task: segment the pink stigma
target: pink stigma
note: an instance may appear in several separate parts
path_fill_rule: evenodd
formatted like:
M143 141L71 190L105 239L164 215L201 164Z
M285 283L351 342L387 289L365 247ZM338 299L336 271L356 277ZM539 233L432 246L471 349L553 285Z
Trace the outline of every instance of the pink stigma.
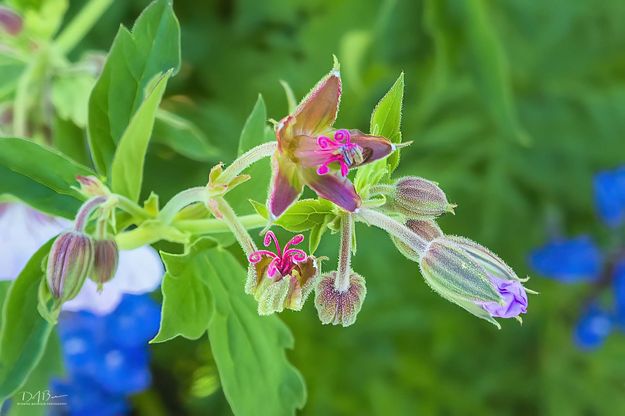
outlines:
M334 141L326 136L318 136L317 143L322 152L328 154L327 158L317 170L318 175L323 175L329 173L329 164L336 162L340 163L340 169L342 176L346 176L349 172L349 168L354 164L354 157L359 154L359 146L351 141L351 136L349 130L341 129L334 132Z
M273 278L278 271L281 276L289 275L293 268L297 263L305 261L308 257L306 253L301 249L289 248L292 246L300 244L304 239L304 235L298 234L288 241L282 250L275 235L272 231L268 231L265 236L263 242L265 247L268 247L273 240L276 249L276 253L266 250L258 250L249 255L248 259L250 263L255 264L261 261L265 255L272 259L268 266L267 271L268 277Z

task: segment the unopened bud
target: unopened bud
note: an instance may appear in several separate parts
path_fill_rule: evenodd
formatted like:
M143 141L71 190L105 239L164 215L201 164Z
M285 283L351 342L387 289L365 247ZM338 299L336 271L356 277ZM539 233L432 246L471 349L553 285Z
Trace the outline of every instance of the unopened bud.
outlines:
M97 178L94 176L77 176L76 179L80 185L80 192L88 198L100 196L108 196L110 193L109 189Z
M427 283L437 292L446 299L455 303L477 316L498 325L493 317L510 318L526 312L528 302L526 292L520 280L508 265L488 249L472 241L462 237L451 237L443 236L432 240L420 261L421 271Z
M315 305L320 319L323 324L341 325L345 327L352 325L355 321L364 301L366 294L365 278L354 272L350 273L350 284L347 290L343 291L338 291L335 287L336 276L337 272L333 271L322 276L317 287L315 289Z
M54 242L49 253L47 265L46 275L48 286L53 297L64 302L72 299L78 294L91 270L94 257L94 248L93 243L90 237L80 232L74 231L62 233Z
M395 184L395 189L391 194L387 196L388 200L385 208L403 215L408 218L412 219L431 220L447 212L453 212L454 205L449 203L444 192L435 183L425 179L417 177L405 177L398 180Z
M435 221L431 220L406 220L406 226L425 241L429 242L443 235L442 231ZM414 261L419 261L419 254L414 250L405 242L393 235L390 237L399 251L407 258Z
M111 280L114 276L117 270L119 255L118 246L114 240L96 240L94 243L94 256L93 269L90 278L99 285L99 289L105 283Z
M4 6L0 6L0 27L5 31L11 35L15 36L19 34L23 27L23 22L21 17L12 10Z

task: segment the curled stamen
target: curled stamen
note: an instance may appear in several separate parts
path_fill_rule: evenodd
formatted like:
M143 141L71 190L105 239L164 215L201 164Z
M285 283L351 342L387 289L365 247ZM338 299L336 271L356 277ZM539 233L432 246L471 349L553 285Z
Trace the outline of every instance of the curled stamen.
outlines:
M351 136L348 130L342 129L337 131L336 131L334 135L334 139L337 143L344 144L351 144Z
M322 175L329 173L329 164L337 162L340 166L340 171L342 176L346 176L349 172L349 168L355 164L359 164L363 162L362 149L356 144L351 142L351 135L349 131L343 129L335 132L333 140L325 136L318 136L317 141L320 150L324 150L327 155L326 158L317 169L317 174Z
M288 248L293 245L297 245L301 243L304 239L304 236L301 234L299 234L295 236L284 246L285 255Z
M332 140L329 138L325 136L319 136L317 140L317 142L319 146L321 149L325 149L333 145L336 145L336 143Z
M302 250L298 249L290 249L285 253L285 257L290 257L290 259L294 262L301 262L305 261L308 257L306 253Z
M289 247L299 244L304 240L304 236L301 234L296 235L287 242L283 249L281 249L278 240L273 232L268 231L265 236L263 241L265 246L269 246L273 240L277 253L266 250L258 250L249 255L248 261L253 264L259 263L265 257L272 258L267 267L267 274L269 278L272 278L279 272L282 277L290 274L296 264L304 261L308 258L307 254L302 250Z
M272 239L273 240L278 256L282 256L282 251L276 236L275 235L272 231L268 231L265 236L263 242L266 248L267 247L271 244Z
M278 258L277 254L274 253L267 250L259 250L254 252L249 255L248 260L249 262L254 264L259 262L261 261L263 256L269 256L273 258Z

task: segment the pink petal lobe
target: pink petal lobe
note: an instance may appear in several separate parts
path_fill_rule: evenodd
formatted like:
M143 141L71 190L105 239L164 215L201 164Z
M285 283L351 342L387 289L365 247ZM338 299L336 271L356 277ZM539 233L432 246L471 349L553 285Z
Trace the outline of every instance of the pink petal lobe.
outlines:
M330 73L320 80L305 98L301 102L294 112L295 122L293 126L294 135L304 134L314 136L321 134L328 130L332 125L336 119L341 95L341 80L339 70L333 69Z
M391 154L395 149L394 145L386 138L378 136L367 135L358 130L350 130L351 141L362 148L363 156L363 162L358 165L359 166L381 159Z
M329 200L347 211L352 212L358 209L362 202L353 185L347 177L344 177L339 174L332 174L318 175L314 169L306 169L304 172L304 178L308 186L316 192L319 197Z
M273 176L271 182L271 186L268 199L268 208L271 215L274 219L278 217L292 204L297 200L303 189L303 185L296 165L278 152L277 151L272 160L273 168L272 166Z

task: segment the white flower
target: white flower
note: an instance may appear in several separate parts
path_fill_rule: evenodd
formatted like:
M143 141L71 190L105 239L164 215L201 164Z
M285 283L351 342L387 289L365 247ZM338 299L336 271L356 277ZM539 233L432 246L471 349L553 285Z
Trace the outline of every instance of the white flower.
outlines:
M149 245L132 250L120 252L119 265L116 275L112 280L105 284L101 293L97 293L97 286L92 280L87 280L77 297L65 303L62 308L69 311L87 310L100 315L108 314L116 308L124 293L139 294L153 291L160 285L164 272L163 265L157 252ZM11 280L15 279L33 254L48 240L71 226L71 222L60 218L50 217L20 203L2 203L0 207L0 280Z

